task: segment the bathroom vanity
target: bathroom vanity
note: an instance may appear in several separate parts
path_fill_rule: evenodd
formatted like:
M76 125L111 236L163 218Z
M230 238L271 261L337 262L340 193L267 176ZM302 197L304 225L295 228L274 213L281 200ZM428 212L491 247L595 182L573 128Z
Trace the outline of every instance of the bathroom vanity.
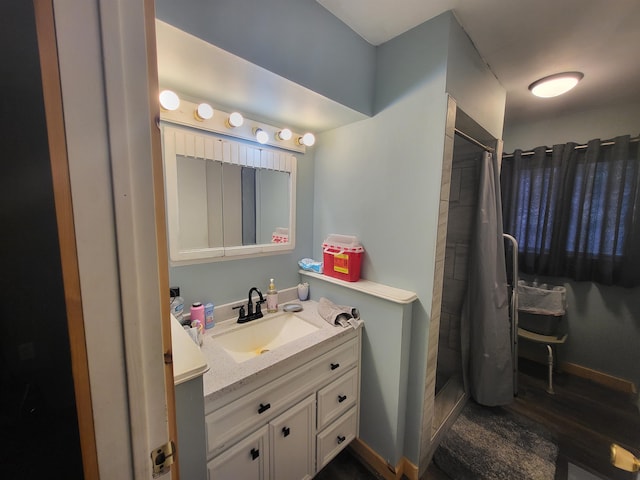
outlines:
M203 445L205 435L203 425L203 383L202 376L208 368L205 356L192 340L172 314L171 322L173 365L176 405L176 417L180 457L179 465L181 478L189 479L205 478L206 472L204 465L206 460Z
M279 312L240 326L233 320L217 324L212 334L206 334L202 349L211 369L203 376L207 471L210 479L244 478L249 479L294 479L311 478L358 435L361 329L345 328L328 324L316 312L317 302L307 300L302 311L294 313Z

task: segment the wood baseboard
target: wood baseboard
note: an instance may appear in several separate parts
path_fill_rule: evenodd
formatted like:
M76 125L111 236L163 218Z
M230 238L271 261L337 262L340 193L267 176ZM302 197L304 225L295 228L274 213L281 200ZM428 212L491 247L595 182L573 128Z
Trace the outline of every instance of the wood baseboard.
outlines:
M576 376L590 380L617 391L632 394L637 394L637 388L635 384L628 380L617 377L595 370L579 365L567 362L562 362L559 368L563 371Z
M404 476L411 480L418 480L418 467L412 464L406 457L402 457L396 466L391 465L359 438L355 438L350 444L349 447L354 454L363 462L367 464L371 469L378 473L387 480L400 480Z

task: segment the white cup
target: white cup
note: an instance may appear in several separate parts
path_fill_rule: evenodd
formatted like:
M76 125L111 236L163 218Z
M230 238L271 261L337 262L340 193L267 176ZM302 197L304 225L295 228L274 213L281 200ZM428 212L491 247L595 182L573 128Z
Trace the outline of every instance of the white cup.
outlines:
M298 297L300 301L304 301L308 299L309 293L309 284L305 282L306 283L302 283L298 284L297 289Z

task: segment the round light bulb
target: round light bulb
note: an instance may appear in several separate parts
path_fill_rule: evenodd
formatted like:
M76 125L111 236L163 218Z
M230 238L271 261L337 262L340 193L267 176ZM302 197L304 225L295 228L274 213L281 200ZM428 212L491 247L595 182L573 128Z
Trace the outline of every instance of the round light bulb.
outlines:
M264 144L268 142L269 138L269 137L268 133L264 130L260 128L256 128L255 130L254 128L254 134L257 142L261 144Z
M160 93L159 98L160 104L163 109L170 111L174 111L178 109L180 104L180 100L177 94L170 90L164 90Z
M292 133L290 129L286 128L281 130L276 134L276 137L280 140L287 141L291 139L292 135Z
M580 72L566 72L549 76L532 83L529 87L529 90L536 96L544 98L549 98L561 95L567 92L576 86L578 82L585 76Z
M315 143L315 136L311 133L306 133L301 137L299 137L297 143L301 145L303 145L309 147L313 146Z
M243 124L244 120L242 115L238 112L234 112L229 115L229 117L227 121L227 125L232 128L239 127Z
M196 119L200 121L208 120L212 118L214 114L214 111L210 104L204 103L200 103L197 107L195 113Z

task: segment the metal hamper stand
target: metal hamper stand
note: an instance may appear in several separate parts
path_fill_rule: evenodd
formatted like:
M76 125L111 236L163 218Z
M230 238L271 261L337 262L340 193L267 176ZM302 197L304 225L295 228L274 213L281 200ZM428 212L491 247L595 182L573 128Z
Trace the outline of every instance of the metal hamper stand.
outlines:
M511 289L511 303L510 307L511 311L511 331L513 375L513 395L517 397L518 391L518 338L519 334L518 321L518 296L517 292L518 278L518 244L516 239L509 234L503 233L503 238L509 240L512 244L512 259L513 275Z

